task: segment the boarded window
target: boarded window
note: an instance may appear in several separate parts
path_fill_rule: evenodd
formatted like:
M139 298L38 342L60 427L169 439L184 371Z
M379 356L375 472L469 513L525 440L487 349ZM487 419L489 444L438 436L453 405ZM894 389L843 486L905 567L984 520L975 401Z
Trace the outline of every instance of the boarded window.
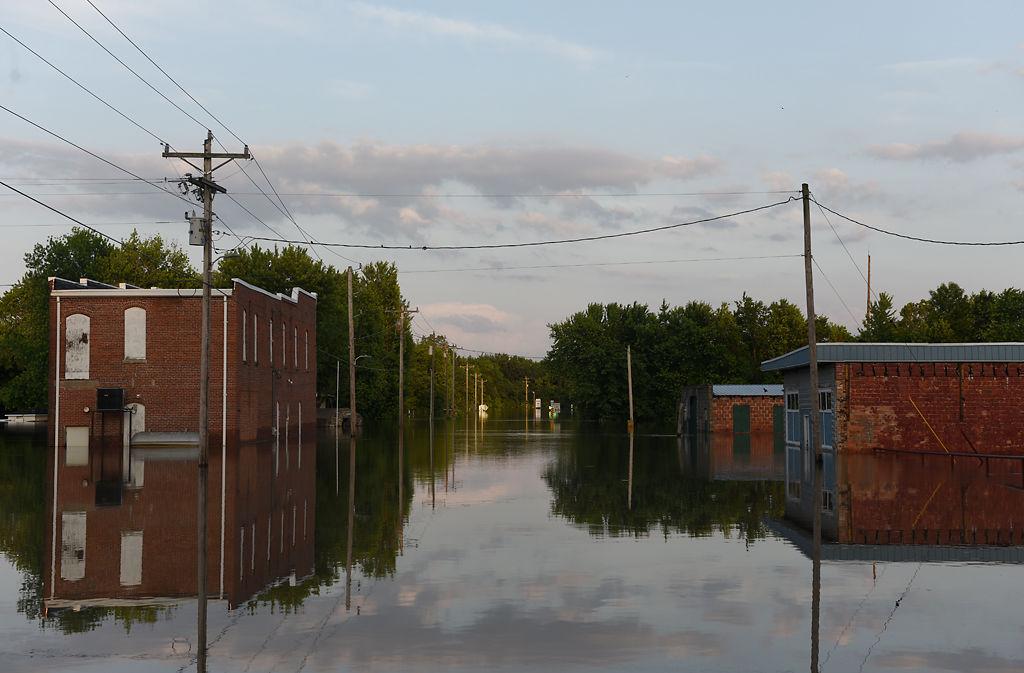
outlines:
M142 582L143 536L143 531L124 531L121 536L120 571L120 585L125 586L139 586Z
M297 328L293 326L293 367L298 370L297 347Z
M286 335L286 324L282 321L282 335L281 339L282 355L282 367L287 366L287 351L286 344L287 346Z
M273 431L274 437L274 470L275 476L279 473L280 443L280 407L279 402L275 402L275 408L274 427Z
M732 410L733 420L733 433L750 433L750 404L738 404L733 406Z
M85 466L89 464L89 427L85 426L73 427L69 426L65 428L65 462L67 466Z
M305 345L305 356L304 354L305 370L308 371L309 369L309 365L308 358L309 350L308 345L309 347L308 331L304 331Z
M87 521L86 512L63 512L61 520L62 529L61 558L61 579L71 581L80 580L85 577L86 525Z
M290 420L290 404L286 404L285 427L285 437L284 441L286 464L286 470L290 468L290 449L289 442Z
M274 359L273 356L274 349L273 334L273 321L271 318L269 321L269 362L272 366Z
M144 360L146 356L146 310L139 307L130 307L124 311L124 356L126 360Z
M247 357L247 311L243 309L242 322L241 320L242 328L242 361L246 363Z
M240 527L240 538L239 561L239 576L244 578L244 567L245 535L245 527L244 525Z
M253 358L254 364L258 363L258 314L254 314L253 327L253 341L254 345L253 350Z
M65 379L79 379L84 380L89 378L90 352L90 318L82 314L73 314L66 317L65 348Z

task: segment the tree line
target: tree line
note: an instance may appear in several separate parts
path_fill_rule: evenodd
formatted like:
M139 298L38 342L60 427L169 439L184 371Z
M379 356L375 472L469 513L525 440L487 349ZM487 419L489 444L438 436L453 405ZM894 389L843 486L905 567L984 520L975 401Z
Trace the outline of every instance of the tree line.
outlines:
M635 409L638 420L674 420L682 386L712 383L766 383L782 381L780 373L760 371L761 362L807 345L806 316L797 306L783 298L768 304L745 294L738 300L715 307L699 300L673 307L664 301L656 311L643 304L593 304L560 322L549 325L552 344L546 362L550 378L583 417L594 419L627 419L626 346L632 349ZM882 292L872 304L857 334L819 314L815 322L819 342L975 342L1024 341L1024 291L1012 287L997 293L985 290L970 294L951 281L931 290L927 298L905 304L897 313L891 295Z
M0 296L0 411L45 409L48 401L48 346L50 341L48 276L72 279L88 278L109 284L128 283L142 287L201 288L200 274L181 247L158 236L144 237L134 232L119 246L87 229L75 228L69 233L38 244L24 257L26 270L20 280ZM429 408L430 345L435 346L435 411L440 417L448 408L461 416L466 410L465 365L486 380L485 395L493 414L521 408L523 377L543 379L543 365L523 358L503 355L455 356L456 384L454 397L450 391L452 346L443 335L433 334L415 339L408 323L399 328L401 312L409 307L400 289L397 267L388 261L365 264L353 271L353 304L357 366L357 409L365 418L384 423L397 417L399 339L405 339L406 407L412 416L425 417ZM312 256L304 247L289 245L270 249L254 246L218 260L213 273L215 287L230 287L234 277L272 292L288 293L296 286L317 294L317 394L320 406L349 406L347 272Z

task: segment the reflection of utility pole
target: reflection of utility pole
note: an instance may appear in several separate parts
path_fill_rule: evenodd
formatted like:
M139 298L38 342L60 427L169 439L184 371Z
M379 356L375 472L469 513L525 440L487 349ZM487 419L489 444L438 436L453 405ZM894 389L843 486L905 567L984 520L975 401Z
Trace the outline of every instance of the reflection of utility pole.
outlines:
M198 189L203 199L203 216L200 223L200 237L203 250L200 369L199 374L199 420L198 503L197 530L197 633L198 647L197 670L202 673L206 671L207 625L207 518L209 439L209 378L210 312L212 277L212 205L215 192L226 193L226 189L213 181L213 159L224 159L217 168L236 159L250 159L247 145L242 153L212 153L213 134L209 129L202 152L172 152L166 143L162 157L181 159L198 169L189 159L203 159L202 178L188 176L187 181ZM196 245L195 226L196 222L192 219L193 231L191 243Z
M347 535L346 570L346 584L345 597L346 611L350 610L351 604L351 584L354 526L355 490L356 455L356 438L350 434L349 443L349 481L348 504Z

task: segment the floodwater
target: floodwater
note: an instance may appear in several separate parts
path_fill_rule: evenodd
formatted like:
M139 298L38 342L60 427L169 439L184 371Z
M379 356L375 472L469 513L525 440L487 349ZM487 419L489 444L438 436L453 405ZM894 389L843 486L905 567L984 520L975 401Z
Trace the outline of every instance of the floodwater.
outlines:
M973 562L937 546L827 545L820 564L820 599L814 606L813 564L805 536L785 521L784 449L746 439L714 445L672 436L638 435L633 446L621 432L568 422L487 420L481 427L439 423L433 443L424 425L409 427L401 449L395 436L360 437L351 455L348 441L323 432L317 440L315 484L287 497L315 509L288 524L282 512L280 535L267 537L264 577L262 524L228 531L228 587L209 601L209 671L664 671L808 671L814 660L823 671L1024 671L1024 622L1018 606L1024 571L1012 546L996 546ZM52 537L46 437L8 433L0 435L0 664L4 671L195 671L194 569L181 533L168 534L157 514L180 507L172 488L164 508L151 499L138 562L112 532L109 541L67 550L68 542ZM1021 523L1019 471L942 463L919 472L911 460L893 466L891 457L849 473L873 492L851 499L857 531L891 528L904 510L919 509L900 526L916 529L935 511L948 511L955 524L927 523L932 528L972 527L973 516L1010 542ZM140 493L159 490L163 466L147 465ZM260 506L231 496L226 511ZM103 535L102 524L89 519L89 538ZM219 506L218 480L211 478L211 502ZM253 519L276 529L277 515ZM46 551L52 543L60 556L60 569Z

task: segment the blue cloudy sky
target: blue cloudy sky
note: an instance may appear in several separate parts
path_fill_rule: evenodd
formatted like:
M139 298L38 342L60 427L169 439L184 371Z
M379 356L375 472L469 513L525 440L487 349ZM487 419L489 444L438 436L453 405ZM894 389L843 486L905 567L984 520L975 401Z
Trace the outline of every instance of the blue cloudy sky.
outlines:
M315 239L335 242L437 244L513 242L640 229L750 208L786 197L777 193L706 194L795 190L805 180L822 203L871 224L917 235L972 240L1022 238L1019 213L1024 194L1024 11L1018 3L681 3L266 2L166 3L92 0L215 114L253 147L297 221ZM801 252L800 209L794 204L759 213L652 235L566 246L473 252L340 252L351 260L393 259L402 271L403 291L425 316L415 329L444 331L464 347L542 355L548 345L546 325L593 301L729 301L745 291L760 298L803 298L802 265L796 258L470 271L460 269L783 255ZM206 124L230 147L235 140L150 65L84 0L53 0L85 29L200 122L192 121L127 72L46 0L9 0L0 7L0 25L151 131L179 148L199 148ZM184 241L183 203L144 184L94 180L124 175L0 110L0 178L118 237L132 227ZM0 34L0 99L7 107L144 177L173 177L182 167L160 158L158 142L85 94L7 36ZM972 289L1020 286L1016 249L946 248L903 242L831 218L860 266L871 252L875 286L909 302L945 279ZM863 312L865 289L859 273L818 211L814 211L816 256L836 292L819 276L819 310L855 328ZM16 281L32 243L67 230L67 222L16 195L0 195L0 284ZM276 231L295 239L302 235L232 166L218 174L235 197ZM241 235L274 235L230 201L218 199L217 214ZM318 249L327 262L349 264L333 253Z

